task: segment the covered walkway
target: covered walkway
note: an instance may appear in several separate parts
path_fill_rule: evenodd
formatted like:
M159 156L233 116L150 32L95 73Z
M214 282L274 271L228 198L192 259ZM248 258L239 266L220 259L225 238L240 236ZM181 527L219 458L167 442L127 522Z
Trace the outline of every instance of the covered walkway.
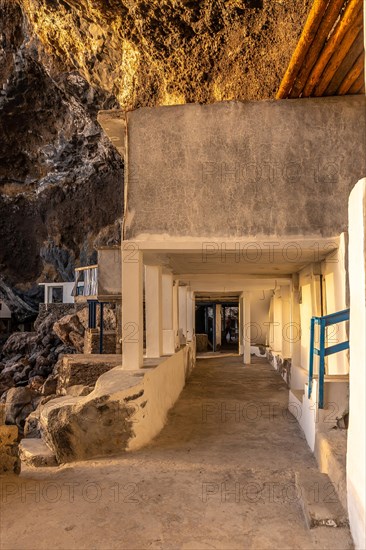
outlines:
M256 359L250 366L244 366L240 356L200 359L180 398L170 413L166 427L148 448L119 457L70 464L54 469L27 470L18 478L2 480L1 523L2 531L1 550L38 548L73 549L94 548L99 550L120 549L259 549L343 549L352 548L348 530L343 528L318 527L312 530L306 527L295 483L295 473L306 470L309 478L317 472L317 466L295 419L287 411L288 390L280 376L263 360Z

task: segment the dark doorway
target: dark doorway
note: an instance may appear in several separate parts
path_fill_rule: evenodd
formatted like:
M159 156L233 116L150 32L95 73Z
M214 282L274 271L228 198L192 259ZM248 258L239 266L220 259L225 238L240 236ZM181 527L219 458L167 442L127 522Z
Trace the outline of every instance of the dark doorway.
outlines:
M53 287L52 290L52 298L51 302L54 303L63 303L63 288L61 287Z
M206 351L221 351L238 353L239 349L239 306L238 302L222 302L218 301L210 302L196 302L195 313L195 329L196 335L207 335L207 347ZM221 320L216 317L220 314ZM219 304L219 308L215 307Z

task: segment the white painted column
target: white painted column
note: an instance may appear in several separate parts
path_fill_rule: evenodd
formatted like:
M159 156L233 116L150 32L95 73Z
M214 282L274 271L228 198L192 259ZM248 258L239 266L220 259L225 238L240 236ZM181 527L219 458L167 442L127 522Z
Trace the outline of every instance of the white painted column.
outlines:
M291 358L291 334L292 330L291 325L291 311L290 292L290 288L287 284L286 286L281 286L282 317L281 329L282 337L282 352L283 358Z
M243 337L244 351L243 358L244 364L250 364L251 360L250 349L250 334L251 332L250 327L251 319L250 312L251 308L250 297L250 293L245 291L244 296L244 309L243 313L244 321L244 328Z
M350 194L348 215L349 219L349 254L348 258L349 266L350 308L350 339L349 410L349 423L347 445L347 491L348 511L351 531L355 544L355 548L360 550L366 548L366 502L365 493L366 477L365 473L366 455L365 435L366 429L365 387L366 383L366 349L365 345L366 323L366 178L358 182Z
M275 295L273 298L273 330L270 336L272 340L270 344L273 350L278 353L282 353L282 302L281 297L280 290L277 290Z
M179 295L179 340L181 345L186 343L187 335L187 286L179 286L179 291L178 289Z
M292 364L299 366L301 365L301 321L300 314L299 291L299 278L297 274L294 274L292 277L293 281L290 293L291 311L291 350Z
M215 329L216 333L216 346L220 346L220 348L222 343L221 339L221 335L222 315L222 308L221 304L217 304L215 305L216 309L216 325Z
M179 280L174 280L173 289L173 324L174 340L175 350L178 350L180 346L179 333Z
M50 288L47 284L44 286L45 292L45 303L47 306L50 302L49 297L49 288Z
M292 275L293 282L290 294L291 306L291 341L290 345L292 362L291 367L291 379L290 381L291 389L297 389L302 390L304 389L304 385L307 381L306 371L301 368L301 322L299 296L299 278L297 274Z
M314 316L320 316L322 311L321 296L321 289L320 291L321 283L321 266L319 262L312 264L311 290L312 294L312 310Z
M145 266L145 304L146 326L146 357L151 358L156 358L162 356L163 344L162 313L162 270L161 266L149 266Z
M173 275L170 273L163 273L162 278L162 297L163 331L163 354L167 355L175 353L175 345L173 323Z
M239 355L243 355L244 351L244 344L243 346L244 338L244 307L243 298L244 297L240 296L239 301Z
M192 341L193 337L194 329L194 309L195 299L194 301L193 293L189 287L187 287L187 341Z
M129 243L123 243L122 250L122 356L123 370L134 370L142 367L143 363L143 253L137 249L129 248Z

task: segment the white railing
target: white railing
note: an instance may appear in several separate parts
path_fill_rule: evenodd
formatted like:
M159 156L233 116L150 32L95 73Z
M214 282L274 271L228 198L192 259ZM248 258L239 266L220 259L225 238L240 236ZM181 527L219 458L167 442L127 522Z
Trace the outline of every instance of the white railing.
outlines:
M97 294L98 272L98 268L97 264L92 266L88 266L75 269L75 285L73 293L74 296L85 296L83 297L96 296Z

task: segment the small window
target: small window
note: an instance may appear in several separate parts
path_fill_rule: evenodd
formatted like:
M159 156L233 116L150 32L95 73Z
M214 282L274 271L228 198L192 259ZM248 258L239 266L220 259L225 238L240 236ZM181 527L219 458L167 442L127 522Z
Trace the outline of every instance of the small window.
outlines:
M56 287L52 288L52 297L51 302L54 303L63 303L63 288L61 287Z

